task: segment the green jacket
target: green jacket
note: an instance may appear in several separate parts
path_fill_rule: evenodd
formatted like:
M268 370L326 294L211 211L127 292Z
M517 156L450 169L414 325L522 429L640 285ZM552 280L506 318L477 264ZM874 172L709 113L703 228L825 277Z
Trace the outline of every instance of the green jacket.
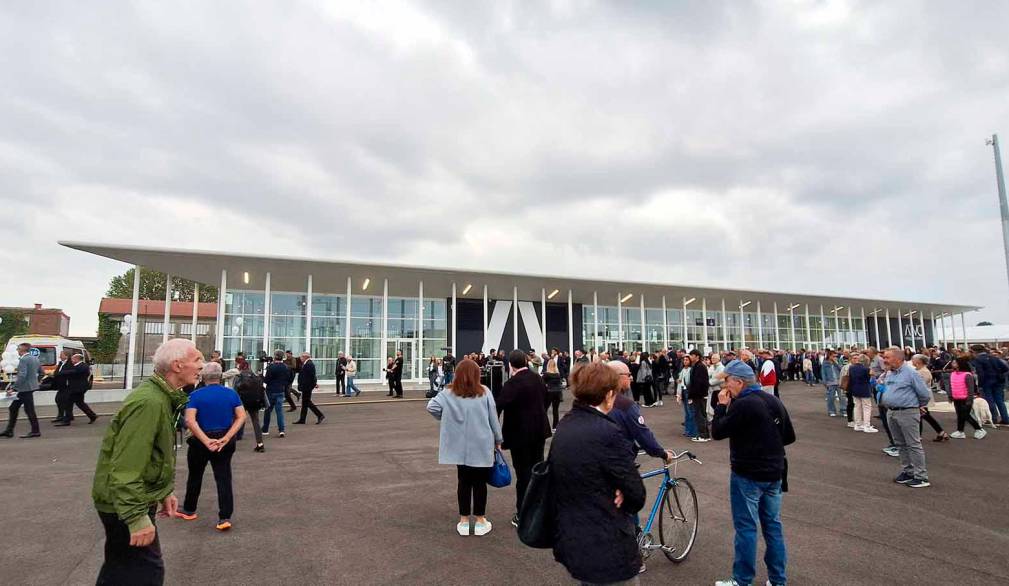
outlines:
M175 449L175 430L178 417L188 398L183 391L173 389L160 375L156 374L143 382L129 394L107 429L102 442L95 473L92 494L96 509L101 512L115 513L133 533L151 525L148 514L149 508L172 493L174 488Z

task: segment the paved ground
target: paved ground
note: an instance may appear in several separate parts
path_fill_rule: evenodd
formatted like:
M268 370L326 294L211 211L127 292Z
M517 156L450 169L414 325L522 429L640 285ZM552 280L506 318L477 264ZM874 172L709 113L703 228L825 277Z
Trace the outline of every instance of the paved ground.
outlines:
M329 419L322 425L295 426L286 439L270 438L266 454L254 454L249 440L242 441L235 459L236 499L235 529L226 535L215 532L216 496L208 470L198 522L166 521L160 525L169 583L310 584L563 584L571 582L549 552L522 547L508 523L514 497L513 489L491 489L488 515L496 526L489 536L462 538L455 534L455 470L437 464L437 423L425 413L423 401L324 406ZM926 446L933 488L913 490L892 483L897 461L880 453L885 434L857 434L825 415L820 391L789 383L782 390L799 439L789 450L792 491L786 495L783 510L792 584L1009 584L1003 553L1009 549L1009 524L1004 497L1009 478L1005 461L1009 430L994 432L982 441L970 439ZM53 430L46 421L41 440L5 440L0 446L0 491L7 503L0 511L0 547L4 584L93 584L101 558L102 531L88 499L95 457L105 421ZM730 573L732 533L727 499L727 442L693 445L677 434L681 417L677 405L669 403L645 414L665 446L680 450L690 445L705 464L680 467L699 491L701 530L694 551L681 566L653 557L642 583L708 584ZM186 472L182 453L176 476L180 500ZM950 413L938 417L949 430Z

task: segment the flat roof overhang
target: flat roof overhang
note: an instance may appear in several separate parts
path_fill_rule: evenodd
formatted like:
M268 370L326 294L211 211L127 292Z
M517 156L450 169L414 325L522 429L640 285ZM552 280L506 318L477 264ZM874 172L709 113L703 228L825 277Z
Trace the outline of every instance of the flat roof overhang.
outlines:
M516 286L520 300L539 301L544 288L548 295L556 288L560 291L550 302L564 303L570 289L573 303L592 304L595 291L600 305L615 306L619 296L634 295L624 304L630 307L639 306L642 294L647 308L661 307L661 297L665 296L668 309L682 308L684 299L697 298L687 309L701 309L701 298L708 298L708 311L720 311L723 298L728 311L738 311L741 303L751 302L745 311L754 312L759 301L763 312L773 312L773 303L778 302L778 313L786 313L790 304L800 304L796 314L803 314L808 303L811 315L818 314L821 303L828 317L836 306L844 306L838 313L846 317L849 306L854 318L864 308L867 317L878 308L881 318L888 309L891 317L917 310L925 316L980 310L981 306L912 301L856 298L626 281L609 281L560 276L528 275L449 268L354 262L341 260L307 260L303 258L179 249L155 248L61 241L59 245L134 265L138 265L213 286L219 286L222 269L227 270L227 289L261 290L265 288L265 274L270 273L272 291L302 292L306 290L308 274L313 276L313 293L345 295L348 276L352 281L352 295L382 295L383 279L388 279L389 296L418 297L418 282L423 281L425 297L448 298L454 281L459 299L482 299L484 285L491 299L511 299ZM364 279L370 279L368 290L362 290ZM472 287L466 296L461 293L470 283ZM244 273L249 273L249 284L244 283Z

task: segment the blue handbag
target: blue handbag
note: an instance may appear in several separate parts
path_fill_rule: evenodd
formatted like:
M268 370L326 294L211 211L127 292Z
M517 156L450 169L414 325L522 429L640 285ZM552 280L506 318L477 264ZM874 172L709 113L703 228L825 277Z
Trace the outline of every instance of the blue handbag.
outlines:
M495 460L488 480L488 484L496 488L501 488L509 486L512 480L511 471L500 449L495 449Z

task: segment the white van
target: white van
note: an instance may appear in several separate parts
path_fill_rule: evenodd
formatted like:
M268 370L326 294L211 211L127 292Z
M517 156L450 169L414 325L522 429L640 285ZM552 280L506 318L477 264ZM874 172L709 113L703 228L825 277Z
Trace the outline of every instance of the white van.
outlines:
M16 351L17 346L22 343L27 343L32 345L31 353L38 357L44 373L47 376L52 374L59 359L60 353L64 350L74 353L83 354L85 362L90 363L91 357L81 342L57 336L27 335L13 336L8 342L3 352Z

